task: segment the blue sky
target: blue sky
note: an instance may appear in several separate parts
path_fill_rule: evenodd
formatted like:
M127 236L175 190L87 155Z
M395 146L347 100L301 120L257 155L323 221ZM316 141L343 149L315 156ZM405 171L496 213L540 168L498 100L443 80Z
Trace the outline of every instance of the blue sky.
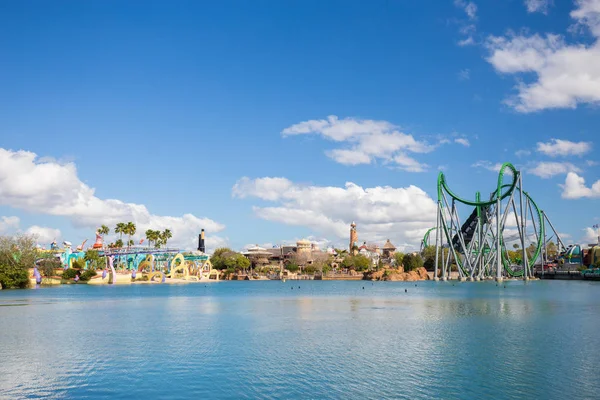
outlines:
M191 248L200 226L208 230L211 246L229 245L237 249L251 243L272 244L308 236L322 244L345 244L347 225L357 219L360 241L382 241L389 237L402 247L418 246L419 238L435 218L436 175L443 168L453 189L467 197L494 189L496 163L512 161L524 172L524 185L557 226L571 241L589 241L594 235L589 228L597 223L600 171L597 163L600 89L600 15L597 0L547 2L543 0L455 1L345 1L220 1L216 2L117 1L8 1L0 4L0 212L0 231L38 232L41 241L56 237L76 242L93 238L94 227L119 220L135 220L141 229L171 227L176 245Z

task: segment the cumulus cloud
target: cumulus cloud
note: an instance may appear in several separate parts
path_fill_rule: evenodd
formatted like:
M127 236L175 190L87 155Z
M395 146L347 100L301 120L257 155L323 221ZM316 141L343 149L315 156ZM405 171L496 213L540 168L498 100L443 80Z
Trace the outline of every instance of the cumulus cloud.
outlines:
M565 184L561 186L563 190L562 197L567 199L588 198L600 198L600 180L594 182L590 188L585 185L585 179L574 172L569 172L566 177Z
M326 155L335 161L345 165L369 164L379 159L392 164L403 170L413 172L422 172L428 167L407 156L406 153L427 153L434 150L435 146L416 139L411 135L399 131L398 127L386 121L382 121L347 118L341 119L333 115L326 119L305 121L286 128L282 131L282 136L309 135L319 135L324 138L336 142L345 143L346 147L327 151Z
M474 22L477 18L477 7L475 3L469 1L461 0L455 0L454 5L463 11L464 11L467 17L467 20L458 20L460 27L459 31L462 36L463 34L463 39L459 40L458 45L461 46L465 46L474 45L475 41L474 36L476 32L476 26Z
M539 13L547 14L549 8L551 4L551 0L526 0L524 1L527 11L530 13L541 12Z
M224 230L224 225L207 218L200 218L190 214L179 216L165 216L152 214L145 205L125 202L115 199L101 199L95 195L95 190L80 180L74 163L60 163L50 159L40 160L35 153L25 151L13 151L0 148L0 204L29 212L67 217L76 228L89 228L92 232L103 223L111 227L118 222L134 221L137 225L138 236L147 229L171 229L173 233L172 245L194 249L197 235L201 228L205 228L208 234ZM207 247L223 243L225 239L209 234L207 237Z
M600 35L600 0L577 0L575 9L569 14L575 21L575 26L587 28L595 38L592 44L577 43L573 44L566 43L562 35L550 34L519 35L511 34L500 37L490 36L487 41L487 47L490 53L487 60L498 72L508 74L534 74L534 79L528 83L521 81L516 85L517 94L506 100L507 104L519 112L525 113L556 108L576 108L578 104L596 104L600 99L600 46L598 39Z
M562 197L567 199L588 198L600 198L600 180L596 181L590 188L585 185L585 179L574 172L568 172L564 185L561 185L563 189Z
M527 169L527 172L545 179L550 178L557 175L567 174L569 172L581 172L581 169L570 163L566 162L538 162L535 166Z
M58 229L46 227L42 227L35 225L29 227L25 232L26 234L36 236L38 243L50 243L55 240L58 241L61 237L61 231Z
M538 142L536 149L539 152L552 157L563 156L581 156L592 150L592 142L573 142L568 140L552 139L548 143Z
M20 224L20 220L18 217L14 216L1 216L0 219L0 233L4 233L18 228Z
M359 227L359 241L382 242L389 238L398 246L417 246L426 230L435 224L436 202L421 189L412 185L405 188L382 187L364 188L348 181L344 187L301 185L288 180L284 190L279 190L271 184L273 178L263 178L251 179L244 176L233 186L232 193L235 198L255 198L275 202L272 206L261 207L255 206L252 211L260 218L289 225L308 227L316 234L337 239L343 242L348 239L350 223L355 220Z
M597 230L590 227L588 227L583 229L584 235L583 233L583 238L581 239L581 243L584 244L593 244L598 243L598 238L599 238Z

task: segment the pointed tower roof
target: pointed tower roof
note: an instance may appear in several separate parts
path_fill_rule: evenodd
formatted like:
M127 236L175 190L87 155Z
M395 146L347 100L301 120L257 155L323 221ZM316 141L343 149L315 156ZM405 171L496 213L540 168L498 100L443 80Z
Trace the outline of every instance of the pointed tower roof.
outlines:
M388 239L384 245L383 248L383 250L396 250L396 247L391 243L389 239Z

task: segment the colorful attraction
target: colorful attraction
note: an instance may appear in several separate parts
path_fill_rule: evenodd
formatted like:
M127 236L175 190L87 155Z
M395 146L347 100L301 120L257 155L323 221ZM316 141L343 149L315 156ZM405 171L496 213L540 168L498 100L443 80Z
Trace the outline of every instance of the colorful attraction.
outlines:
M219 280L219 272L213 268L208 255L204 254L204 229L199 236L199 242L198 251L184 253L178 248L155 248L138 246L116 247L112 245L106 246L103 241L103 237L100 230L97 230L95 243L89 249L84 249L86 241L73 250L71 243L67 241L63 242L63 247L59 248L54 240L49 250L39 250L48 257L56 257L65 271L74 268L76 263L82 271L93 268L90 262L89 252L92 251L100 262L100 266L105 265L101 275L96 276L89 280L88 284L109 284L139 282L150 282L154 283ZM41 281L41 276L36 264L32 277L38 285ZM94 264L98 269L98 260Z
M456 264L460 280L477 280L494 278L499 281L505 278L522 278L526 280L533 276L535 263L545 265L548 258L546 245L549 241L547 235L550 230L557 239L559 253L563 253L567 250L554 227L543 210L539 209L535 201L523 188L522 174L511 163L504 163L500 169L496 187L487 198L482 198L481 193L477 192L473 201L456 195L450 188L443 173L438 174L437 225L426 232L422 242L424 246L430 245L430 237L435 231L435 280L441 274L441 280L449 279L452 266ZM469 210L468 218L462 220L459 214L460 208ZM511 248L521 252L519 257L510 257L509 250L514 253Z

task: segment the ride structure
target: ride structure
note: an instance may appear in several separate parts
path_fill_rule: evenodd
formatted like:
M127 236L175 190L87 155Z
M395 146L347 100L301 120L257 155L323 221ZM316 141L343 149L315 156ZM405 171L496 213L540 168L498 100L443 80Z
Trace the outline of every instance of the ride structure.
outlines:
M474 201L459 196L451 190L443 173L439 172L437 186L437 226L428 230L423 239L423 246L429 245L430 235L435 231L435 264L434 277L437 281L440 269L442 281L449 279L452 268L455 264L460 280L469 280L494 279L501 281L506 277L528 279L533 276L533 267L538 261L544 264L547 257L546 245L548 242L547 231L553 232L558 242L559 251L564 251L565 246L545 213L539 208L534 200L523 188L522 174L511 163L503 163L500 169L496 187L487 199L482 199L481 192L476 192ZM459 208L471 207L470 215L463 222L459 215ZM509 175L513 178L508 183L504 181ZM515 251L521 252L519 257L515 257ZM509 253L509 245L515 249Z

